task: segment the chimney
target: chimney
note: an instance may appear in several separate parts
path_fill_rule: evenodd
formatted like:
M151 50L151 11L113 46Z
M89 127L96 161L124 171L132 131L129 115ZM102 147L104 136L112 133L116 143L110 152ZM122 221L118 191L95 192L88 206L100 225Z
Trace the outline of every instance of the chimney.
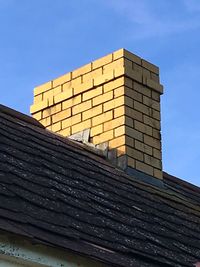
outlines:
M129 52L123 48L113 53L92 62L82 67L46 83L39 86L34 89L34 103L31 107L31 114L42 124L48 129L65 136L73 136L89 129L89 142L100 146L107 143L109 157L115 159L115 163L121 168L125 170L134 170L139 173L141 172L162 180L162 159L161 146L160 123L160 96L163 92L163 88L159 81L159 69L154 65Z

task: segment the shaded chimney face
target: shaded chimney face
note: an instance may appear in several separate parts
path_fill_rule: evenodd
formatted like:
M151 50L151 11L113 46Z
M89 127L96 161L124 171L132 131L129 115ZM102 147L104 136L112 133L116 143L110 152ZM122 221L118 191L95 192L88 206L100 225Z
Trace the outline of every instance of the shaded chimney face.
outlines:
M122 169L132 168L138 171L143 172L156 178L162 179L160 120L160 96L163 92L163 88L159 81L159 69L154 65L123 49L121 49L115 52L86 65L72 72L66 74L54 80L37 87L34 90L34 103L31 107L31 114L47 128L64 136L70 136L80 132L86 129L90 129L90 142L96 145L107 143L109 151L116 155L116 164Z

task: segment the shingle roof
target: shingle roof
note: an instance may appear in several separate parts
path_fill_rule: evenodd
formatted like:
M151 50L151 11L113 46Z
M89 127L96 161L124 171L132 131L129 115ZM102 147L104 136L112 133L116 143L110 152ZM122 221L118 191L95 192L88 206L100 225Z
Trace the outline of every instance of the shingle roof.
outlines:
M134 267L167 266L190 266L200 258L200 189L181 180L164 173L164 188L158 188L142 182L133 177L129 176L89 150L84 145L76 143L46 130L33 119L4 107L0 105L0 230L20 235L31 239L32 241L71 250L97 259L114 266Z

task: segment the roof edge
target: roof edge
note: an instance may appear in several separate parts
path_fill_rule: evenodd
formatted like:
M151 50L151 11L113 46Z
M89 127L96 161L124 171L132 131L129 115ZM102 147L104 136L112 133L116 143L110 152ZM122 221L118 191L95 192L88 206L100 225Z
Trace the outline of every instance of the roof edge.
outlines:
M8 107L1 104L0 105L0 112L2 112L3 113L11 116L21 120L25 122L33 125L44 129L45 127L35 119L34 118L30 116L17 111L13 109Z

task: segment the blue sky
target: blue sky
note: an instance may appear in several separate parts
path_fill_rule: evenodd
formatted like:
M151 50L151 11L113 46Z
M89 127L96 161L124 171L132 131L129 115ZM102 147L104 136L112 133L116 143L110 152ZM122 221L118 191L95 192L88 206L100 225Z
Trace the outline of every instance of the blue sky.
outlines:
M200 163L200 53L200 0L55 0L0 0L0 102L22 112L29 114L29 107L33 100L33 87L38 85L113 51L123 47L159 66L161 75L161 81L166 91L162 97L162 125L163 159L164 170L181 178L200 186L200 176L198 167Z

